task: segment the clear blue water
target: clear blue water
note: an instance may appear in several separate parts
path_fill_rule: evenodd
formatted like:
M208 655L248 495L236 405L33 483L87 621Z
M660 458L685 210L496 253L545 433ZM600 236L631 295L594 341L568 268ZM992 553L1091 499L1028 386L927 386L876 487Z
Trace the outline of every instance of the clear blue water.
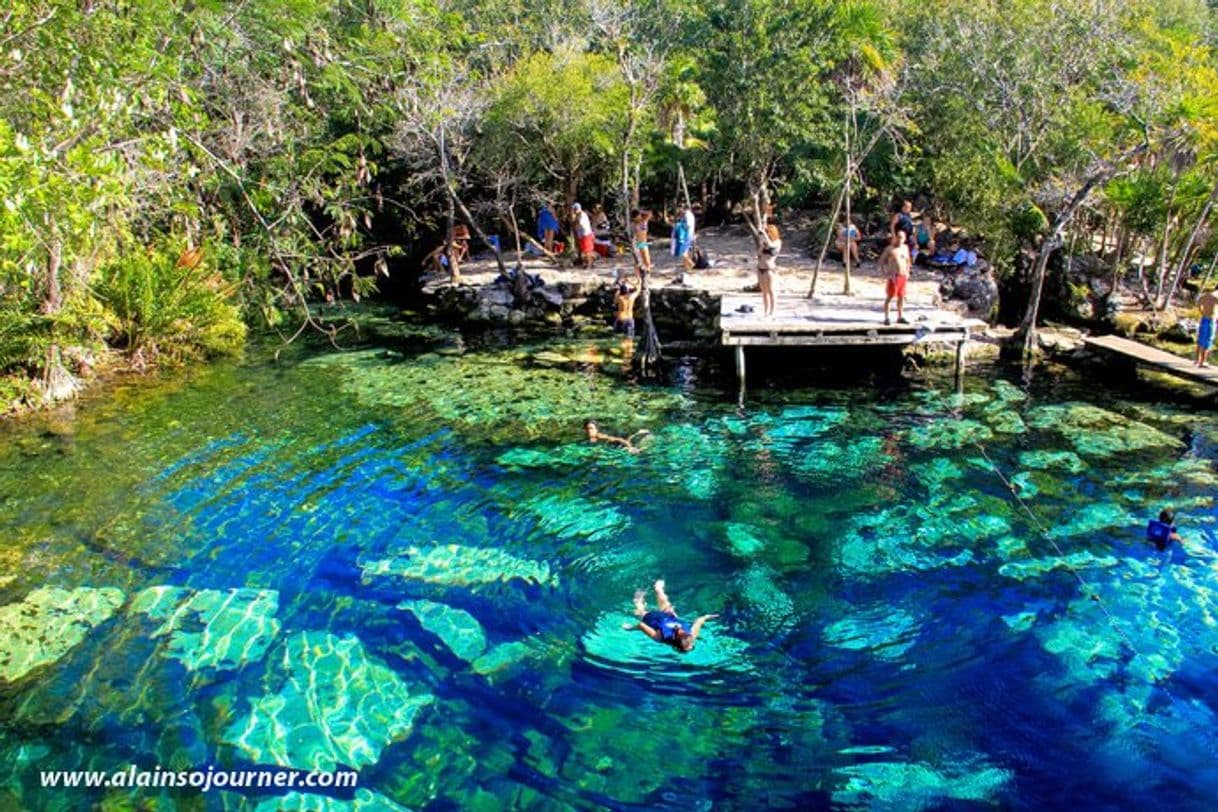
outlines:
M974 369L962 398L935 380L829 390L786 387L753 392L743 409L705 366L684 367L669 386L641 386L625 377L612 344L589 342L558 347L415 357L372 351L263 364L225 365L118 387L65 413L6 426L0 463L0 804L0 808L283 808L301 801L251 793L40 789L39 770L261 765L359 768L361 796L330 799L328 809L747 809L766 808L921 809L1208 809L1218 794L1214 669L1218 661L1218 562L1213 553L1216 424L1194 404L1115 394L1055 370L1024 391L988 367ZM687 658L623 630L633 592L662 576L681 614L722 612ZM1141 540L1146 518L1172 502L1193 555L1155 553ZM648 425L654 436L638 456L580 443L579 425L589 415L617 434ZM1047 533L1020 507L997 473L1007 476Z

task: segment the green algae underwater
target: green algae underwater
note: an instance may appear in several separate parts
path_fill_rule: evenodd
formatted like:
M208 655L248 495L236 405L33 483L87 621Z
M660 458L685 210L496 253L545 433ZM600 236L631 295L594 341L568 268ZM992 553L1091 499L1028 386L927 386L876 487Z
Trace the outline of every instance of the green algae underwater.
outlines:
M0 467L0 809L678 809L1205 808L1218 793L1213 673L1218 660L1218 570L1213 543L1218 428L1206 410L1101 391L1061 374L1021 389L994 369L974 370L961 396L929 379L839 390L768 388L738 406L707 365L690 365L668 386L631 380L615 343L590 340L453 354L372 349L222 365L116 387L65 412L5 426ZM177 770L200 766L359 770L360 790L320 794L152 789L43 790L42 770L125 770L130 765ZM721 613L686 657L622 629L633 592L663 577L681 614ZM1144 523L1165 503L1176 504L1192 555L1158 554L1143 543ZM640 455L580 442L586 417L613 433L652 430Z

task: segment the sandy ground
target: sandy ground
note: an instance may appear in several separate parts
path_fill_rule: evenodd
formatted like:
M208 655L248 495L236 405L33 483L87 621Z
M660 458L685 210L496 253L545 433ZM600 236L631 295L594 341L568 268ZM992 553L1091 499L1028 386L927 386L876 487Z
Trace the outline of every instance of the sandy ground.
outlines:
M756 284L756 256L752 238L742 225L719 229L700 229L697 240L715 264L711 269L692 272L688 286L718 294L740 292ZM778 259L775 291L777 296L802 296L807 295L821 245L812 245L811 235L805 230L784 231L784 248ZM620 257L600 258L592 269L557 267L547 259L526 257L524 264L528 273L539 274L547 283L568 282L612 281L617 269L630 270L634 264L629 254ZM862 266L852 270L851 281L852 294L862 304L868 300L883 302L885 281L874 262L864 259ZM653 285L661 286L678 282L680 265L670 253L669 240L664 238L652 241ZM913 305L938 305L939 273L914 267L910 280L907 301ZM462 282L473 286L491 283L499 272L493 259L480 259L462 264ZM827 259L817 281L817 294L840 294L843 289L844 273L841 263ZM504 258L509 267L513 264L514 254L506 254Z

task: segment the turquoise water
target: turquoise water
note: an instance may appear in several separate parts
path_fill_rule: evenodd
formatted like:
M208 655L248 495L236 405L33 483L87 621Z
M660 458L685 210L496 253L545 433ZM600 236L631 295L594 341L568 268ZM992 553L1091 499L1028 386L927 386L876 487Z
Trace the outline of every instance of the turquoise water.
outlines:
M990 369L975 370L962 397L933 380L834 390L779 388L752 393L743 409L704 365L682 367L667 387L631 382L615 344L586 342L540 348L415 355L375 350L212 368L118 387L66 413L6 426L0 467L0 808L381 809L676 809L1207 808L1218 795L1214 668L1218 661L1218 569L1213 555L1216 427L1211 412L1101 391L1055 371L1025 391ZM313 798L219 791L41 790L40 770L128 768L274 765L359 770L361 791ZM682 614L721 612L686 658L622 629L633 592L661 577ZM1170 501L1195 555L1155 554L1140 540L1146 518ZM647 426L655 433L640 455L580 443L579 425L590 415L615 434ZM1002 482L1001 473L1047 529L1043 534Z

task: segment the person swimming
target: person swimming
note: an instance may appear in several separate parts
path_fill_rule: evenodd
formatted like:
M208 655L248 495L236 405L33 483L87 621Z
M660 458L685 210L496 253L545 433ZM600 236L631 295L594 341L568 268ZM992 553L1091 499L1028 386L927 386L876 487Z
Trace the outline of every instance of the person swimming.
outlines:
M648 436L652 433L646 429L642 429L632 434L628 438L624 438L601 433L595 420L589 419L583 425L588 442L593 444L600 443L606 443L621 446L634 455L642 450L634 444L635 438Z
M636 591L633 599L635 616L639 618L637 622L623 624L623 630L639 630L657 642L672 646L677 652L686 653L692 650L704 624L709 620L719 617L718 613L699 616L690 625L679 618L665 591L665 581L657 580L654 585L658 609L648 611L645 599L645 590Z
M1165 551L1173 541L1183 547L1183 542L1174 523L1175 519L1174 509L1167 507L1160 512L1158 520L1149 520L1146 531L1147 540L1154 544L1159 551Z

